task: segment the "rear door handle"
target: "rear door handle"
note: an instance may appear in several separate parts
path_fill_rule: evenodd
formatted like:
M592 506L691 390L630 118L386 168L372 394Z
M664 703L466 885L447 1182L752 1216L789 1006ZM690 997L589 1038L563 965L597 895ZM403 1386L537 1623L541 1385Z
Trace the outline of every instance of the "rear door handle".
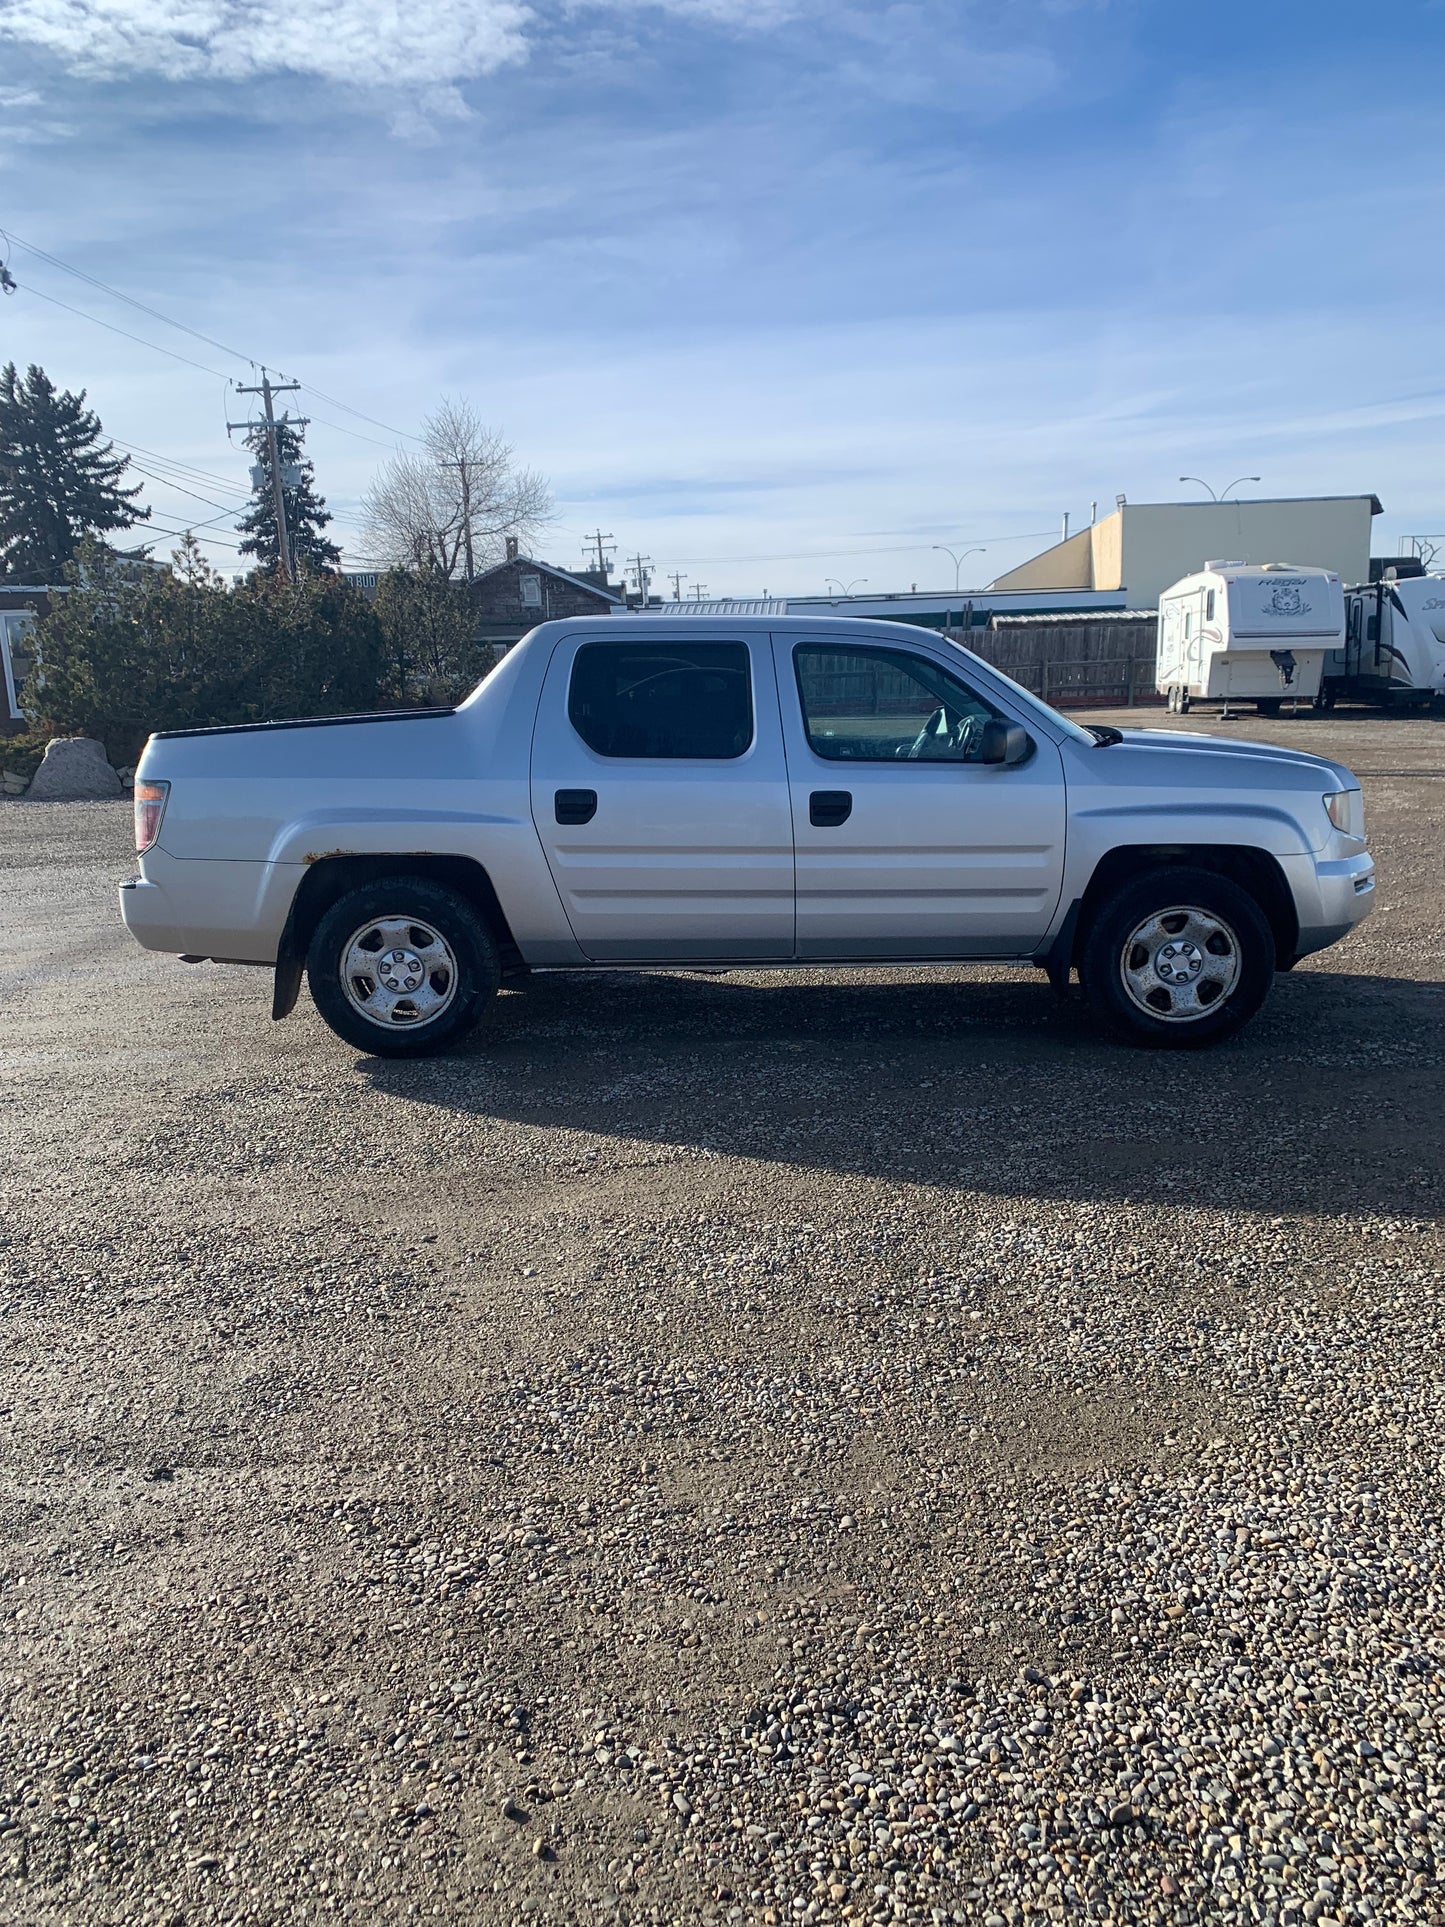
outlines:
M560 789L555 793L554 806L556 823L563 825L578 825L587 823L594 817L598 804L597 792L590 789Z
M837 827L846 822L851 813L853 799L850 792L842 791L820 790L811 793L809 799L809 822L816 827Z

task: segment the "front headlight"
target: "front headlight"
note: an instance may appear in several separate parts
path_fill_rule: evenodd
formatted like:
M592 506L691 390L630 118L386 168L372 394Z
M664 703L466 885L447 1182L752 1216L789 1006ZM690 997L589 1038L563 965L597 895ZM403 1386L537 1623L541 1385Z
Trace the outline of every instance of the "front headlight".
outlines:
M1333 826L1343 833L1359 840L1364 841L1364 820L1362 792L1358 789L1346 789L1325 795L1323 799L1325 809Z

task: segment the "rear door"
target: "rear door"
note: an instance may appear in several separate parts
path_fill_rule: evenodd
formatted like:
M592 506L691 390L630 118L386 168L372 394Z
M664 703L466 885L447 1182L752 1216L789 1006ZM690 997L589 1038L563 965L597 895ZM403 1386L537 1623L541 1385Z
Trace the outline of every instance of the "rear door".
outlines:
M787 959L794 946L792 827L772 657L766 636L741 641L659 623L640 634L569 636L558 644L546 674L534 733L531 775L532 814L574 935L585 955L596 960L657 961Z
M986 765L979 760L982 724L1006 713L933 657L906 648L779 635L774 644L789 770L796 858L797 944L799 958L929 958L1026 954L1045 936L1061 893L1066 815L1062 757L1054 744L1034 729L1030 757L1016 766Z

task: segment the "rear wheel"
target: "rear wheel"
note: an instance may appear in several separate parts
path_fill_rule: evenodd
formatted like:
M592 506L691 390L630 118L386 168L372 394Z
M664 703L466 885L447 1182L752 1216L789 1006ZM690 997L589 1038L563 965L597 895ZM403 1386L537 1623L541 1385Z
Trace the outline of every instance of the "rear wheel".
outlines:
M1224 1039L1242 1026L1263 1004L1275 967L1275 949L1271 928L1255 900L1231 880L1203 870L1168 866L1153 870L1123 886L1098 910L1085 941L1080 966L1086 996L1096 1015L1116 1034L1132 1042L1167 1048L1199 1047Z
M354 1047L378 1056L417 1056L443 1051L471 1029L500 983L500 964L495 944L475 906L452 889L422 877L402 874L363 885L341 897L322 917L307 952L307 979L316 1007L331 1029Z

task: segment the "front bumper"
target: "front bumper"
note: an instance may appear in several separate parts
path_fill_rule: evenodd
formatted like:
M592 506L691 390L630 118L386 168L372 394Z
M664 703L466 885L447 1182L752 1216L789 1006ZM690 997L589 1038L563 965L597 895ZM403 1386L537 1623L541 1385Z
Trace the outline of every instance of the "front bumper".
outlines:
M1343 857L1316 857L1308 860L1308 876L1298 873L1292 879L1299 921L1299 933L1294 955L1298 958L1320 951L1344 936L1370 913L1375 901L1375 865L1368 849Z

